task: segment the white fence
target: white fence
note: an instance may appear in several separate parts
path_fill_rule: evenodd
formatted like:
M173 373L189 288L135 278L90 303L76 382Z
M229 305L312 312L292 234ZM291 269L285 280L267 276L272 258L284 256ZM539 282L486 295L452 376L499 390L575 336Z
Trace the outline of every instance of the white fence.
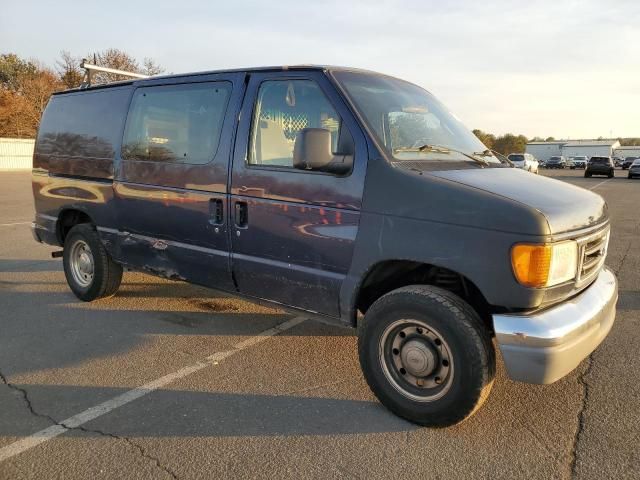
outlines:
M12 170L31 169L34 149L35 140L31 139L0 138L0 171Z

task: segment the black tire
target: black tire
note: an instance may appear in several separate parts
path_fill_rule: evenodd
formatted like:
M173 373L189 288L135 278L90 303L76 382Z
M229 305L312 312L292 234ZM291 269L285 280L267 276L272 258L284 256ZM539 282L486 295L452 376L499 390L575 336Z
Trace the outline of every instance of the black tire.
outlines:
M584 176L585 178L589 178L591 177L591 173L585 172Z
M64 270L68 285L72 291L79 299L87 302L114 295L120 286L123 271L122 266L113 261L102 244L98 234L91 224L80 224L73 227L67 235L64 242L63 259ZM90 252L93 262L93 271L90 279L85 279L86 284L82 284L76 277L78 273L74 273L71 258L75 249L81 245L86 246Z
M627 177L628 179L632 179L634 177L629 173Z
M397 415L419 425L434 427L446 427L462 422L479 409L489 395L495 376L495 352L489 332L478 315L468 303L449 291L429 285L412 285L395 290L381 297L369 308L359 328L358 337L359 358L362 370L370 388L383 405ZM410 354L404 351L410 340L423 341L426 336L425 332L436 337L431 347L436 353L431 364L436 365L433 375L438 375L446 368L446 375L438 381L439 377L418 377L418 385L406 383L408 377L416 379L403 368L397 369L396 363ZM399 339L398 335L405 341L398 349L389 347L387 338ZM419 388L425 381L434 383L432 387ZM399 329L400 333L394 336L389 333ZM421 397L425 391L431 398Z
M614 176L614 172L615 171L611 170L608 175L608 178L613 178Z

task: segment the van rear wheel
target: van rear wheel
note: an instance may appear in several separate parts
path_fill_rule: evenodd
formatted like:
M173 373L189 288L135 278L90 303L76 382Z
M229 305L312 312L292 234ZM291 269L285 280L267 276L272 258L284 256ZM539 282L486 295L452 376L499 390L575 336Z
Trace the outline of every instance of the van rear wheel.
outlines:
M64 270L68 285L74 294L81 300L90 301L114 295L120 286L123 270L121 266L112 260L103 245L98 234L90 224L80 224L73 227L67 235L64 242L63 259Z
M368 310L360 327L358 342L360 363L365 377L374 395L392 412L416 424L434 427L445 427L462 422L479 409L489 395L495 375L495 352L489 333L476 312L463 299L444 289L426 285L414 285L395 290L378 299Z

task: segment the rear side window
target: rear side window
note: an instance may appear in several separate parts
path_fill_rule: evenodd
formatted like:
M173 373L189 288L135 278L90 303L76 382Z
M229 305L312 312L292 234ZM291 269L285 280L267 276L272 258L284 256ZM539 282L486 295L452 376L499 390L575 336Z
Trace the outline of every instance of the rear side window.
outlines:
M232 87L231 82L204 83L138 88L134 95L129 113L122 149L123 158L129 160L198 164L206 164L215 156Z
M130 88L110 88L93 91L76 92L52 96L41 120L35 153L71 159L113 159L115 152L114 146L119 144L130 95Z

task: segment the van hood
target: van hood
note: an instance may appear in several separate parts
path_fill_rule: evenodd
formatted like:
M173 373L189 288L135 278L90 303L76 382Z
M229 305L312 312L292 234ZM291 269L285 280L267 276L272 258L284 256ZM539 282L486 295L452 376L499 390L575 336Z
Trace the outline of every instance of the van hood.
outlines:
M584 228L601 223L609 218L606 203L602 197L590 191L565 182L537 175L513 168L490 168L488 169L472 169L430 172L430 175L471 187L524 204L540 212L546 218L549 228L549 234L557 234Z

